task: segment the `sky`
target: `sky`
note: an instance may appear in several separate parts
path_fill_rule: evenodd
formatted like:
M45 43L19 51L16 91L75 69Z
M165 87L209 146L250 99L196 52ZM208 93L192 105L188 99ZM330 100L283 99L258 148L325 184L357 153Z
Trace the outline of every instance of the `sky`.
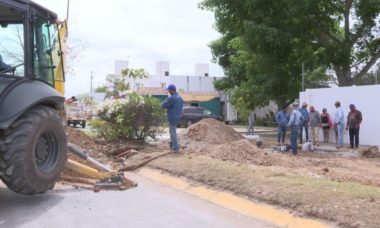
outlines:
M78 55L72 63L73 74L69 72L66 76L66 97L90 92L90 72L93 71L94 79L93 83L94 87L104 84L106 75L114 73L114 60L129 60L129 68L144 68L150 73L155 74L155 62L160 61L169 61L171 75L194 75L194 64L199 63L210 63L210 76L223 76L223 71L219 66L211 63L211 51L207 44L221 36L213 29L214 17L212 13L198 8L199 0L111 0L105 1L83 0L71 0L69 15L69 38ZM36 2L57 13L61 20L66 19L67 0L33 0Z

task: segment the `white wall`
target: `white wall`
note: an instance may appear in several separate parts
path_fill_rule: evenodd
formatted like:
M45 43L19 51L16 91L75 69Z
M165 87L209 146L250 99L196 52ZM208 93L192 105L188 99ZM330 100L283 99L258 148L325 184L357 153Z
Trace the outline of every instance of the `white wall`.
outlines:
M370 86L365 86L343 87L335 88L313 89L308 89L304 92L300 92L300 103L306 102L310 105L313 105L320 113L323 108L326 108L331 117L334 118L335 111L336 109L334 105L335 101L340 101L346 117L349 111L349 104L355 104L356 108L362 112L363 120L360 131L360 145L380 145L380 123L379 119L380 109L379 101L380 95L380 85L372 85ZM335 142L335 136L332 129L330 132L330 142ZM349 139L348 132L345 131L344 139L345 143L349 143ZM320 139L322 139L322 135L321 133Z
M195 64L195 76L207 76L205 75L209 76L209 64L205 64L197 63L199 64Z
M156 75L159 76L165 76L165 72L168 72L170 76L170 62L166 61L159 61L157 62L156 63Z

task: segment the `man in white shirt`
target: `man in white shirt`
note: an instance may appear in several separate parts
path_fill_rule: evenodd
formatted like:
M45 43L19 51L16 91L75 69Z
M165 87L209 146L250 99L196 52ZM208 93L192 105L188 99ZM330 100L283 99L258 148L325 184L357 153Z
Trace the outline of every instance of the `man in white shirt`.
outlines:
M344 112L339 101L337 101L336 103L335 101L335 106L337 109L335 113L334 123L336 128L338 132L338 142L337 147L338 149L342 147L343 145L344 124Z

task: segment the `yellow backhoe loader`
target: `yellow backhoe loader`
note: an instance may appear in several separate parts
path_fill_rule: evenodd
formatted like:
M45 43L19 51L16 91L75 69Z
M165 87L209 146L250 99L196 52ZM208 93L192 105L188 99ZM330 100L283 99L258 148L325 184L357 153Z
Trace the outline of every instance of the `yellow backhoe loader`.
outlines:
M65 77L64 73L65 41L67 34L67 22L59 22L55 13L29 0L0 0L0 178L11 190L23 194L39 194L51 189L59 178L65 166L87 176L99 179L98 186L110 187L121 187L126 181L123 175L99 163L88 156L81 148L68 143L66 129L64 86ZM95 169L67 159L67 150L69 150L90 162L99 169Z

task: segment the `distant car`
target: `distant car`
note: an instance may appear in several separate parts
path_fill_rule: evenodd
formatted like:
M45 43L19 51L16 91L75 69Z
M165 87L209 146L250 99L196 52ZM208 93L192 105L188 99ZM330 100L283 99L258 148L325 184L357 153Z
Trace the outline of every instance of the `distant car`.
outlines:
M180 122L180 126L183 126L188 127L197 122L205 118L212 118L221 121L222 119L221 117L214 114L212 112L205 108L201 107L185 106L183 109Z

